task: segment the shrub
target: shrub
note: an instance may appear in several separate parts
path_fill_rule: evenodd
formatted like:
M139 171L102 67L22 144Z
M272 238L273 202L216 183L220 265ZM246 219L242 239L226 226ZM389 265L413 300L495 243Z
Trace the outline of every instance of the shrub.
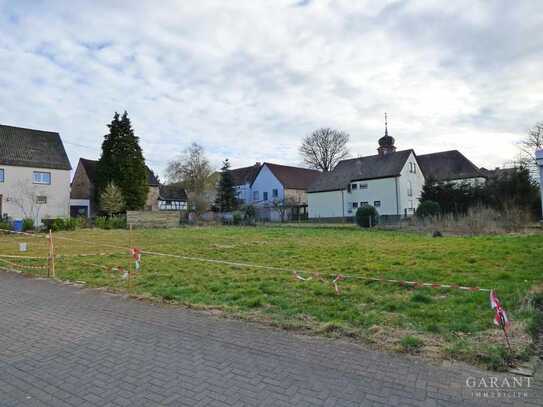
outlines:
M71 231L75 230L77 225L75 219L67 218L68 219L60 218L53 218L49 219L41 219L44 226L44 229L54 231L54 232L58 231L62 231L66 230Z
M426 201L421 202L416 211L416 216L420 218L424 218L438 216L441 212L441 208L438 202L430 200L426 200Z
M75 218L76 226L77 229L87 228L88 226L88 220L87 218L82 216L79 216Z
M232 216L232 221L234 225L240 225L242 221L242 216L241 212L237 211L235 211Z
M244 221L248 224L254 224L256 219L256 208L252 205L247 205L244 209Z
M107 217L97 217L95 220L95 227L102 229L123 229L127 227L127 222L125 216L113 216L109 218Z
M34 228L34 223L33 219L29 218L25 218L24 220L23 218L23 231L27 231L35 229Z
M376 226L379 214L377 210L373 206L369 205L366 205L359 208L356 212L356 223L361 227L371 227Z
M3 218L4 219L0 219L0 229L7 230L11 230L12 228L10 223L7 219Z

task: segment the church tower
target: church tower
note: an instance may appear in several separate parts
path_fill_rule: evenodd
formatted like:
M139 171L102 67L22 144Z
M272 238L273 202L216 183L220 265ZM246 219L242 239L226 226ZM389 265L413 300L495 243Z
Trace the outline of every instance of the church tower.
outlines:
M377 150L379 155L379 156L383 156L387 154L392 153L396 151L396 148L394 144L396 140L392 137L388 135L387 113L385 113L385 133L383 137L382 137L378 140L379 146Z

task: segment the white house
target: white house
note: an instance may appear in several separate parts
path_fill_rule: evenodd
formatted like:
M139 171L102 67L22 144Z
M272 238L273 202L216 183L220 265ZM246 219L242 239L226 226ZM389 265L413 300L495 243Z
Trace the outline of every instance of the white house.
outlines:
M70 185L70 174L71 166L59 134L55 132L28 129L10 126L0 125L0 216L15 219L32 218L36 224L40 224L43 218L69 217Z
M240 203L248 203L252 202L252 198L251 185L259 171L262 165L259 161L252 166L239 168L230 170L230 172L236 193L236 197Z
M307 200L306 191L309 186L320 175L320 171L265 162L264 164L257 163L253 166L230 170L238 199L243 203L252 204L256 206L260 217L272 220L280 220L280 213L273 207L277 204L288 206L285 216L290 219L304 217L307 213Z
M440 182L478 182L486 178L479 169L458 151L449 151L419 156L412 149L400 151L396 151L394 138L388 135L388 129L385 128L385 135L379 141L378 154L340 161L334 170L321 175L308 189L308 210L310 219L337 220L353 217L358 207L366 205L374 206L380 214L389 217L409 216L415 213L426 178Z

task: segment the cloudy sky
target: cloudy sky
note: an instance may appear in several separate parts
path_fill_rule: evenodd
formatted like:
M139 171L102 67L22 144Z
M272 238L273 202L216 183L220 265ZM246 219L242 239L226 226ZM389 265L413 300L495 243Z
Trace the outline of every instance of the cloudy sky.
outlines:
M378 138L383 134L383 112L389 113L389 128L399 149L412 148L419 154L448 149L459 149L480 166L499 166L517 155L515 144L537 120L543 120L543 1L535 1L342 1L306 0L240 1L50 1L0 0L0 124L60 131L73 166L79 157L98 158L101 141L114 112L127 110L141 142L148 164L161 174L167 162L193 141L203 144L215 165L228 156L235 167L265 161L296 165L302 163L297 151L302 137L320 126L336 127L350 133L352 155L374 155Z

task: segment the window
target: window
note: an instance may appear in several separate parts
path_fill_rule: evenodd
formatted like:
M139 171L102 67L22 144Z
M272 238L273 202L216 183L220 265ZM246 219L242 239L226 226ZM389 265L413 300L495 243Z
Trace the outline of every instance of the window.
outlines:
M412 162L409 162L409 172L412 173L416 173L416 164Z
M45 184L50 185L51 183L51 173L49 172L44 172L34 171L33 174L33 183L36 184Z
M278 189L272 189L272 197L276 198L277 196L278 198Z
M351 188L352 190L356 190L358 185L355 183L354 182L351 186Z
M5 179L4 169L0 169L0 183L3 183Z
M258 201L259 199L259 192L257 191L253 191L253 199L254 201Z
M263 200L266 201L268 200L268 192L266 191L267 192L263 192Z
M379 208L377 207L381 207L381 201L374 201L374 207Z
M36 199L36 204L46 204L47 202L47 197L45 196L37 196Z
M358 203L357 202L353 202L352 204L352 208L358 208Z
M360 205L361 207L368 206L368 202L366 201L364 201L360 203Z
M364 183L360 184L360 189L368 189L368 185L367 183Z
M411 197L413 194L412 186L412 182L410 181L408 181L408 186L407 195Z

